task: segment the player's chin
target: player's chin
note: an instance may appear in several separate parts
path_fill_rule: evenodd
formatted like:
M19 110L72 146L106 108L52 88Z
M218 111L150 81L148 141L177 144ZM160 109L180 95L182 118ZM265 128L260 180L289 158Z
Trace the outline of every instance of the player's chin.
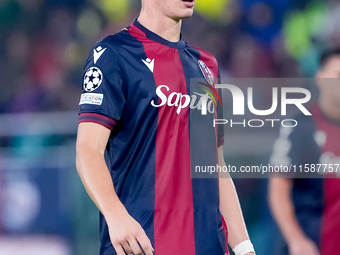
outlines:
M192 16L194 12L193 8L191 9L187 9L182 12L179 18L182 19L184 19L192 17Z

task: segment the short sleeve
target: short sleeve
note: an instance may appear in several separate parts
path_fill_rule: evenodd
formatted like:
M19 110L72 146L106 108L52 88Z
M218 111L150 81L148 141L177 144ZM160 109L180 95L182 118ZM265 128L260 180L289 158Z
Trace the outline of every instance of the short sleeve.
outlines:
M92 122L100 124L112 130L120 119L121 119L126 100L123 91L123 71L119 62L119 56L116 52L116 49L108 43L99 42L93 47L88 58L84 69L82 85L82 93L80 99L79 123L86 122Z

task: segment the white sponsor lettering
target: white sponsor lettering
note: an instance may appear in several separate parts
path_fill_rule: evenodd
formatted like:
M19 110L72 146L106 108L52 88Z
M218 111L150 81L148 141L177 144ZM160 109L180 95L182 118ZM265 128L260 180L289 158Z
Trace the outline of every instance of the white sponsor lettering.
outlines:
M201 110L203 105L207 110L207 106L209 111L209 112L213 113L214 112L214 108L212 100L208 94L202 94L196 93L190 97L189 95L180 93L178 92L173 92L167 97L164 93L164 91L170 91L169 87L165 85L157 86L156 93L161 102L157 103L153 100L152 99L151 104L152 106L158 108L163 106L166 105L170 107L176 107L176 113L179 114L181 113L182 109L189 107L192 109L196 109ZM200 96L199 100L196 99ZM210 98L211 103L207 101L209 101Z

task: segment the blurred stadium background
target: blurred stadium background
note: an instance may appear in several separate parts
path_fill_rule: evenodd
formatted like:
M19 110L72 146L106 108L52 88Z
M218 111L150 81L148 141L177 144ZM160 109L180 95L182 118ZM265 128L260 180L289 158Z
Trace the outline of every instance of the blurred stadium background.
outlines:
M105 36L119 31L137 17L141 0L0 0L0 215L0 255L90 255L98 253L98 213L82 186L75 169L75 143L77 123L77 113L82 81L82 70L92 45ZM340 1L286 0L197 0L195 16L184 22L183 33L185 40L213 53L219 61L222 77L312 77L317 67L318 56L322 48L340 43ZM271 220L266 201L266 179L236 179L236 184L251 237L259 254L274 254L275 245L271 242L271 236L276 230ZM251 134L245 129L227 130L225 150L227 162L237 165L244 161L249 164L268 159L277 130L259 130ZM259 100L267 101L264 93Z

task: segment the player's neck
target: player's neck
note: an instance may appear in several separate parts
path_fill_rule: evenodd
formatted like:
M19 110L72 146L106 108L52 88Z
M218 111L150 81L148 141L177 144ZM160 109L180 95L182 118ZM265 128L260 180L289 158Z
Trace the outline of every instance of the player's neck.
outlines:
M325 115L329 118L336 121L340 121L340 105L333 104L328 100L326 100L320 99L319 103L321 111L322 111L324 115Z
M180 39L181 25L182 21L180 20L175 20L170 18L163 15L158 15L154 13L150 15L145 12L147 11L142 11L138 19L139 23L141 24L148 29L161 37L171 42L178 42Z

